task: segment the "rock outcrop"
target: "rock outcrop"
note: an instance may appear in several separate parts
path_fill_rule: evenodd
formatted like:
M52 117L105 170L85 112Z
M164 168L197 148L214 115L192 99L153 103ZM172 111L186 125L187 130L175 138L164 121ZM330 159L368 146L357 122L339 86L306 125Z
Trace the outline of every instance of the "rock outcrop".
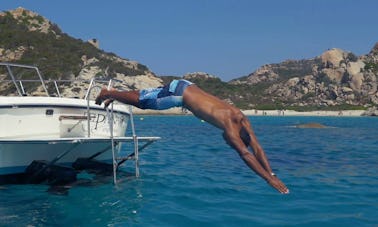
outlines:
M362 113L362 116L378 116L378 108L376 107L370 107L370 108L366 110L366 111Z
M295 125L296 128L326 128L328 127L324 125L319 123L313 122L309 123Z
M187 80L200 79L213 79L217 78L216 76L203 72L195 72L191 73L188 73L183 76L183 78Z
M17 8L18 9L7 11L9 12L0 12L0 17L4 16L8 13L10 14L17 20L21 23L26 24L29 31L38 31L44 33L48 33L53 30L51 30L51 26L53 25L50 21L34 12L25 9L21 7Z
M233 84L248 84L256 87L263 86L267 87L263 91L265 97L269 97L266 101L275 103L279 102L294 106L330 106L346 104L359 106L378 105L377 81L378 73L378 42L369 53L369 54L357 57L352 53L336 48L328 50L319 56L313 59L296 61L286 61L279 64L273 64L265 65L246 77L236 80L230 82Z

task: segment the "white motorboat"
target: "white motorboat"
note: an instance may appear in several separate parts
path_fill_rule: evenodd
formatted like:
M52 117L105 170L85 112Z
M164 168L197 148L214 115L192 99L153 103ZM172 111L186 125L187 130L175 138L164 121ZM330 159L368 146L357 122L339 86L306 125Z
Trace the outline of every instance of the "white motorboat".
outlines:
M136 172L138 176L138 152L160 137L136 137L132 116L132 108L122 104L112 104L112 108L106 109L97 105L90 98L91 92L99 82L93 79L88 84L88 89L84 98L62 98L56 81L45 81L37 68L33 66L5 63L0 63L3 69L0 73L3 78L2 83L8 83L4 88L10 91L16 92L16 96L0 96L0 184L2 176L10 176L24 173L26 169L33 161L42 160L46 162L45 168L56 164L69 166L79 158L86 158L113 163L114 181L116 181L115 172L119 163L123 163L127 159L135 159ZM37 80L23 80L18 78L15 72L21 70L33 70L37 77L45 96L34 96L26 93L24 84ZM134 142L133 151L129 156L120 157L121 145L126 142ZM132 136L125 136L129 121L132 128ZM53 88L46 86L47 82L53 84ZM115 81L108 81L108 88ZM52 96L49 90L53 90L56 97ZM140 149L139 142L143 145Z

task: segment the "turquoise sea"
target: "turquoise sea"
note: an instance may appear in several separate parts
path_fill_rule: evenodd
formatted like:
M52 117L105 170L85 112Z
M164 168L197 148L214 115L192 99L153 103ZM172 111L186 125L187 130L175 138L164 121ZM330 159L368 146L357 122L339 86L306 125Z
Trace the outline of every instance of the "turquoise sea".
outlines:
M378 118L358 117L250 117L257 136L266 152L274 170L290 189L290 195L281 195L269 186L249 169L234 151L225 144L219 130L192 116L135 116L137 134L145 136L161 136L162 139L145 150L141 155L141 178L125 175L117 186L112 185L111 177L104 178L91 185L78 185L71 188L65 196L47 192L49 186L41 185L10 185L0 186L0 226L378 226ZM292 127L294 124L317 122L331 127L323 129L302 129ZM133 172L133 162L129 162L123 169L128 172Z

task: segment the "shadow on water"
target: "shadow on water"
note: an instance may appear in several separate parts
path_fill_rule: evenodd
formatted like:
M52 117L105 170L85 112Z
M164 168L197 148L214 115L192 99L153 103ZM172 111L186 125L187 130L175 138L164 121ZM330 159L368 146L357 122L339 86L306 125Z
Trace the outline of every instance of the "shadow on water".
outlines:
M33 161L26 169L24 173L6 175L2 176L0 182L2 186L0 189L6 188L6 185L26 185L39 184L49 186L47 190L48 193L56 195L68 195L70 189L74 187L87 187L103 185L114 181L113 168L112 164L93 161L87 162L87 160L81 159L77 159L81 161L76 161L71 167L56 165L48 165L46 161ZM119 178L128 178L133 177L136 175L121 169L116 173Z
M141 188L143 183L140 179L135 177L135 174L122 169L118 173L118 177L117 185L113 185L113 178L112 174L87 171L81 172L78 176L78 180L70 185L57 185L51 186L44 184L3 185L0 189L2 200L0 200L0 226L60 226L64 225L85 226L106 226L112 223L139 223L138 214L143 206L144 200Z
M54 195L67 195L69 194L69 190L75 187L94 187L108 184L113 183L113 172L97 170L87 170L82 172L78 175L77 180L71 183L60 185L62 184L54 185L49 185L47 192ZM119 179L126 179L135 178L135 173L127 172L126 172L122 170L117 172L117 175ZM123 180L119 180L117 181L121 181Z

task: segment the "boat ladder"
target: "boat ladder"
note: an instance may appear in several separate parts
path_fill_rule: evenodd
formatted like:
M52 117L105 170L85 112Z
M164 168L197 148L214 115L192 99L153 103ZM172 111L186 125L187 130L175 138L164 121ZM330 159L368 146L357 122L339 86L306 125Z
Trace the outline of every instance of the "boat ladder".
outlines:
M129 119L132 133L132 137L114 137L114 121L113 102L106 109L110 132L109 136L111 143L110 147L112 152L113 176L113 183L117 185L117 173L118 167L124 163L128 160L134 160L135 164L135 176L138 177L140 176L139 167L139 152L141 151L160 138L161 137L140 137L136 135L132 106L129 104L129 113L130 117ZM119 157L116 151L116 147L119 142L129 142L132 141L134 150L131 154L123 157ZM100 88L94 85L94 79L92 79L86 96L87 100L87 107L88 139L90 136L90 116L89 100L90 94L93 88ZM109 149L105 149L91 156L90 159L92 159L97 156L108 150ZM108 90L112 87L113 80L111 79L108 84ZM139 146L140 141L145 143L140 147Z
M76 120L79 122L86 120L87 122L87 129L88 133L85 137L65 138L61 138L58 140L42 140L37 142L50 144L63 143L67 143L72 144L67 149L45 164L42 169L39 170L31 176L30 181L36 178L44 171L51 166L52 166L68 154L75 150L78 145L84 143L102 143L110 141L110 145L106 147L87 158L80 158L77 160L92 161L98 156L110 150L112 153L112 161L113 183L117 184L117 169L128 160L134 160L135 164L135 176L140 177L139 164L139 152L143 150L151 144L161 138L159 137L141 137L136 135L134 121L132 106L129 106L129 119L131 127L132 136L114 136L114 120L113 103L111 103L110 108L106 108L110 134L109 137L91 137L90 130L91 128L90 123L91 117L89 99L89 94L92 89L100 86L93 86L94 83L91 82L91 86L87 95L87 116L68 116L64 115L59 117L59 121L66 120ZM133 152L127 156L119 157L117 149L121 149L122 142L133 142ZM111 79L109 82L109 87L111 84ZM143 142L145 144L138 145Z

